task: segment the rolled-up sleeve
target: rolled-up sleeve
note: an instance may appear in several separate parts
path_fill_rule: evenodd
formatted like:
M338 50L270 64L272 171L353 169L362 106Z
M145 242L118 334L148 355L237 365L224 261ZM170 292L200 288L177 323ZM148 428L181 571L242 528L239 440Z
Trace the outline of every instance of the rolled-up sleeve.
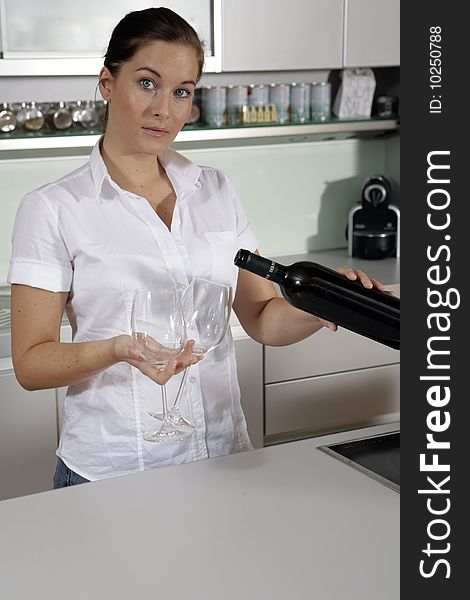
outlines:
M7 279L8 283L27 285L55 292L66 292L70 290L73 272L71 261L64 238L60 229L58 216L50 205L46 197L39 191L34 191L24 196L17 211L12 237L12 249L9 272Z

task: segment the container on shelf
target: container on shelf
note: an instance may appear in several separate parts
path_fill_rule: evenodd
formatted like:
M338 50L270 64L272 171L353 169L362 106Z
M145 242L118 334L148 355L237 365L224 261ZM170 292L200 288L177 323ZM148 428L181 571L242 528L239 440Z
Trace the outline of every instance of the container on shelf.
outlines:
M250 84L248 88L248 102L249 106L263 106L269 104L269 87L263 84Z
M274 105L276 109L276 117L273 121L283 124L289 121L290 88L289 84L281 84L271 83L269 89L269 100L270 104Z
M239 125L243 123L242 118L243 107L248 105L248 86L244 85L229 85L227 88L227 121L229 125Z
M17 121L16 116L10 105L7 103L2 103L0 106L0 132L5 133L9 133L15 130Z
M292 82L290 88L290 120L293 122L298 122L302 123L308 121L310 118L310 85L307 83L302 83Z
M225 87L221 86L207 86L203 88L202 99L202 103L204 119L207 125L215 127L222 127L226 122L226 99L227 91Z
M43 112L37 106L35 101L31 101L30 103L23 102L20 109L16 115L17 122L25 131L35 132L40 130L44 127L45 119Z
M99 123L99 118L98 113L94 105L93 101L88 100L84 102L79 100L76 104L76 107L72 114L72 118L74 123L78 126L88 130L92 130L96 129Z
M331 84L328 82L314 82L311 84L310 97L311 121L322 121L329 120L331 116Z
M384 117L389 117L396 113L397 98L393 96L379 96L376 101L376 108L377 116Z
M66 105L64 101L60 101L59 103L51 106L48 110L46 114L46 121L49 127L53 130L64 130L68 129L73 125L73 121L71 112Z

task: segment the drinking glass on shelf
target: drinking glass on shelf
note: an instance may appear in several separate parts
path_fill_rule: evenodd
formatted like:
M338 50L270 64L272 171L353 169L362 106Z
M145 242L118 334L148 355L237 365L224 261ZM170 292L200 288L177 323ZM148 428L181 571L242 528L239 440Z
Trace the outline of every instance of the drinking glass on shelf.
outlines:
M222 342L227 331L229 324L232 300L232 292L229 286L211 281L195 276L184 292L181 300L186 328L191 337L195 339L193 354L204 355L213 350ZM195 426L182 416L179 409L182 394L189 370L188 366L184 371L182 379L173 405L169 410L170 417L175 427L183 431L190 430ZM165 418L165 413L151 413L151 416L161 420Z
M176 288L155 287L150 288L138 289L134 292L131 321L132 327L132 337L139 347L141 357L151 364L162 370L180 353L185 344L186 332L180 298ZM143 437L146 441L157 442L179 441L192 432L177 429L169 414L168 409L166 389L165 385L161 385L162 405L163 412L162 417L163 422L160 429L152 432L145 432Z

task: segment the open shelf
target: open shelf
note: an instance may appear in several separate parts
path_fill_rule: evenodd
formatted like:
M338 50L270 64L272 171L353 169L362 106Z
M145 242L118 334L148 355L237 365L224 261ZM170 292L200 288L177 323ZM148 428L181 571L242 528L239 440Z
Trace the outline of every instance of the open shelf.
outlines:
M399 118L370 118L347 120L333 119L323 122L275 124L271 123L261 124L252 124L240 126L225 126L218 128L213 128L206 126L186 126L178 135L172 145L176 148L199 143L220 143L227 142L231 143L257 139L264 143L274 142L280 138L284 141L306 141L310 139L332 139L336 136L341 135L351 137L372 134L378 134L396 131L399 127ZM45 150L69 148L89 148L93 147L101 135L101 131L81 131L73 130L64 132L44 131L33 133L20 131L9 134L0 134L0 151Z

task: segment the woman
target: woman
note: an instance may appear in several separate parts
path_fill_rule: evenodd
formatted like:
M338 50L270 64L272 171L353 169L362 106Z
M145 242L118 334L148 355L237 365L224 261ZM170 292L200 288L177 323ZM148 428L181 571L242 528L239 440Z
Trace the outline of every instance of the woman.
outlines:
M255 251L258 244L233 188L225 176L214 168L199 166L168 148L190 115L193 93L202 71L204 54L200 39L188 23L169 9L159 8L130 13L115 27L99 77L99 89L108 106L106 131L84 167L23 197L15 224L9 281L12 285L12 348L15 371L20 384L28 390L68 386L54 487L245 450L251 448L239 399L233 341L229 333L222 345L191 371L183 404L196 426L193 436L181 442L162 445L144 442L141 433L153 426L148 411L154 409L158 397L155 383L168 383L171 398L179 379L171 376L197 361L189 341L180 357L161 373L141 359L128 334L133 290L156 280L162 285L186 285L195 275L229 284L236 291L233 308L247 333L262 344L287 345L305 338L326 325L336 330L336 326L294 309L277 296L271 283L234 266L233 258L240 247ZM60 343L60 322L65 307L72 326L74 343ZM362 273L343 268L348 279L360 278L365 287L382 286Z

